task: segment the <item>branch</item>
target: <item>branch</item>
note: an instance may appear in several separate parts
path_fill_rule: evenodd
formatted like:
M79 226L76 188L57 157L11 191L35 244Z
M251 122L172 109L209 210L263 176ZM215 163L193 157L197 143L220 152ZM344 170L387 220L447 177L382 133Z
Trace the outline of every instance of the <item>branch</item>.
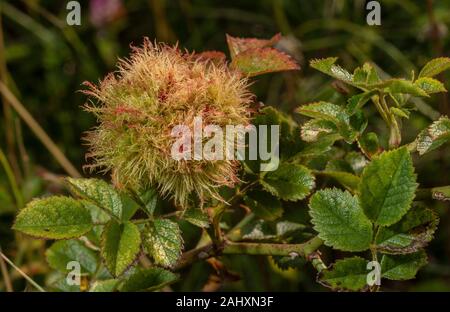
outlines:
M223 254L236 254L259 255L286 256L296 254L305 258L306 258L323 244L323 242L319 237L315 237L305 243L299 244L284 244L262 243L236 243L230 242L224 245Z
M416 194L415 200L423 200L432 199L444 201L450 201L450 186L439 186L441 187L436 187L423 189L419 189Z
M243 242L239 243L225 241L222 246L216 248L213 243L184 253L181 258L175 269L179 270L189 265L198 260L202 260L224 254L236 254L285 256L300 256L309 261L314 261L318 263L316 269L320 268L320 263L323 265L321 261L317 262L318 255L316 251L324 242L317 236L306 242L301 244L283 244L261 243L247 243Z

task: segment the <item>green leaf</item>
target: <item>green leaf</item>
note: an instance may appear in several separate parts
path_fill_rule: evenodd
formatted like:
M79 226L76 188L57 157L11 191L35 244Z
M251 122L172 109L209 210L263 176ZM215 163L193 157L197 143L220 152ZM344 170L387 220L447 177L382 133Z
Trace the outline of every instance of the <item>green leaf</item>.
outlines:
M432 94L441 92L445 92L447 91L444 85L439 81L435 79L427 77L423 77L418 79L413 83L417 86L423 90L428 94Z
M438 216L433 211L422 206L423 205L415 204L399 222L389 227L382 227L380 228L375 240L377 250L383 253L394 254L402 254L413 253L426 246L432 239L439 221Z
M281 240L301 230L305 229L305 226L301 224L288 221L273 221L257 220L250 223L243 227L241 231L242 233L242 238L245 240Z
M430 61L424 66L420 72L418 77L420 78L425 77L433 77L450 68L450 58L444 57L439 57L441 58L436 58Z
M269 47L274 46L281 39L281 35L279 32L270 39L245 38L233 37L227 34L226 35L227 42L228 46L232 59L237 55L247 50L251 49Z
M253 120L253 124L257 126L260 125L280 125L280 139L287 138L291 139L291 137L298 135L296 131L297 127L297 123L293 120L291 116L280 111L270 106L266 106L260 110Z
M443 201L450 201L450 186L444 186L442 187L435 187L431 189L432 194L432 198L435 199Z
M81 274L86 273L94 274L97 270L98 260L97 254L91 249L85 246L85 244L79 240L72 239L70 240L63 240L53 243L51 247L46 250L46 259L50 267L61 272L66 273L72 270L72 268L67 266L71 261L75 261L80 264Z
M318 174L325 176L330 177L334 179L347 189L353 193L358 189L358 186L360 182L360 178L352 173L340 171L336 171L324 170L326 171L322 171Z
M382 277L387 279L394 280L406 280L415 278L416 275L419 269L424 266L427 262L427 255L423 250L416 253L405 255L383 255L381 262L381 271Z
M268 126L267 136L268 140L263 142L257 142L258 148L265 148L271 145L270 139L272 132L270 125L279 125L279 151L280 158L289 158L301 149L304 145L304 144L299 137L298 133L299 131L297 123L288 115L279 111L273 107L267 106L260 110L256 115L252 121L253 125L258 128L259 125L264 125ZM246 169L249 169L252 173L256 174L260 172L260 167L262 163L267 163L267 161L259 159L255 160L248 160L249 157L245 157L245 161ZM249 155L249 150L247 145L246 155ZM258 132L258 138L260 135Z
M404 108L390 107L390 112L395 115L399 116L399 117L408 119L409 117L409 112L405 109Z
M157 267L153 267L148 269L143 269L137 268L134 272L127 276L123 283L120 287L120 291L125 292L148 291L154 291L162 288L174 282L178 279L177 275L169 271Z
M297 159L309 160L309 159L317 156L321 156L327 152L330 151L335 141L341 138L341 136L337 134L331 134L326 136L318 138L319 139L315 142L308 144L299 152L292 158Z
M375 93L376 95L376 91L366 91L368 92L361 93L353 96L348 99L346 109L349 114L354 114L356 111L361 109L371 98Z
M418 136L416 140L417 148L416 148L420 155L422 155L428 152L436 149L442 145L450 140L450 120L447 116L442 116L438 120L434 122L427 128L422 131Z
M337 58L335 57L329 57L331 58L319 59L315 59L310 62L310 66L336 79L340 80L349 84L353 84L353 75L338 65L335 65Z
M367 82L367 80L368 72L366 71L362 68L359 67L355 69L353 73L353 79L354 83L359 84L366 84Z
M125 193L121 193L120 196L122 204L122 215L121 220L124 221L129 221L135 214L139 209L140 205L128 195Z
M344 108L338 105L326 102L321 101L304 105L298 108L296 111L301 114L309 117L330 122L332 122L337 129L340 135L348 142L352 142L356 138L358 129L355 130L351 125L351 121L350 116ZM358 123L358 126L364 127Z
M147 224L143 234L144 244L149 255L153 257L155 264L165 267L173 267L177 262L181 254L183 246L183 242L180 229L177 223L167 219L157 219Z
M67 275L65 272L64 274L60 272L54 272L54 274L50 275L47 283L49 290L53 291L62 292L80 292L80 286L82 285L76 285L68 284L67 281Z
M368 161L365 156L358 152L350 152L345 156L345 160L348 162L352 169L354 173L358 175L362 172L364 168L368 163Z
M369 133L364 133L358 140L358 144L363 153L368 157L371 158L375 155L381 152L381 148L379 142L377 134L373 132L367 132Z
M353 173L353 170L349 163L342 159L330 159L327 163L325 167L324 171L342 171L348 173Z
M400 93L388 93L388 95L392 100L397 107L401 107L405 106L406 102L407 102L408 96Z
M349 192L334 188L318 191L311 197L309 205L310 209L311 221L320 238L324 240L326 245L344 251L363 251L369 248L373 236L372 225L363 212L356 197L351 195Z
M89 201L85 200L79 200L83 205L90 213L92 221L94 224L92 231L87 234L88 239L89 239L95 244L99 245L101 240L101 235L103 231L104 227L103 225L110 221L111 219L110 215L96 205Z
M18 214L13 229L17 230L29 235L42 238L57 239L62 239L75 238L83 235L92 229L93 225L89 211L85 209L80 202L68 197L60 196L55 196L46 198L33 200Z
M276 49L267 47L265 48L261 48L249 49L235 56L232 61L230 66L237 69L243 73L250 77L274 72L295 70L299 70L300 68L296 62L288 55Z
M415 96L424 97L428 97L428 94L421 88L419 86L408 80L397 78L391 79L383 81L377 84L371 85L369 89L374 89L383 90L383 92L388 93L397 94L395 93L408 94Z
M377 83L381 81L377 72L375 68L369 63L365 63L363 66L363 69L368 73L366 83L369 85Z
M353 257L351 258L346 258L335 262L330 269L324 270L319 274L318 279L319 283L333 290L346 291L359 291L367 288L367 276L369 272L367 268L367 260L359 257Z
M301 137L304 141L309 142L315 142L322 137L333 133L337 133L338 130L334 123L327 120L317 119L313 119L304 123L301 128Z
M183 219L196 226L203 228L208 228L210 223L208 215L200 209L196 208L190 208L184 213L183 218Z
M305 259L299 256L273 256L271 257L274 263L279 269L283 270L287 270L293 268L300 268L304 266L307 262Z
M310 194L311 190L315 187L315 179L310 170L302 165L283 163L274 171L267 172L260 181L260 182L264 189L274 195L286 201L295 201L303 199Z
M346 112L341 106L329 102L319 101L321 102L316 102L300 106L296 111L301 114L308 117L322 119L337 123L341 120L346 120L347 122L349 117Z
M81 179L67 178L67 181L71 190L73 194L83 199L90 200L101 208L110 213L116 217L120 220L122 216L122 204L120 196L112 186L106 182L102 180L96 179Z
M281 217L283 213L281 202L275 197L269 193L263 191L255 190L247 193L244 199L247 206L259 217L266 220L272 221L277 219Z
M348 140L347 141L351 140L352 143L356 138L359 133L363 133L367 126L368 122L367 118L361 110L357 110L359 111L354 112L354 114L350 116L349 125L348 129L345 130L349 133L343 133L344 139Z
M107 280L97 281L93 283L89 291L90 292L111 292L115 291L118 285L119 281L120 280L113 279L109 279Z
M138 255L140 250L141 240L140 233L138 227L130 221L120 224L113 220L111 220L105 227L102 235L101 248L101 254L110 273L114 276L120 276L134 262Z
M371 85L380 82L380 79L377 72L376 71L370 63L366 63L361 67L359 67L354 70L353 76L353 80L355 84L363 86Z
M379 225L388 226L398 222L409 209L415 194L418 184L417 184L411 157L407 149L403 146L402 148L382 153L371 161L365 168L362 175L359 190L361 205L369 219Z
M144 192L144 193L140 195L140 198L145 205L144 207L140 207L150 216L153 216L155 210L157 205L158 199L158 194L156 190L154 189L149 189Z

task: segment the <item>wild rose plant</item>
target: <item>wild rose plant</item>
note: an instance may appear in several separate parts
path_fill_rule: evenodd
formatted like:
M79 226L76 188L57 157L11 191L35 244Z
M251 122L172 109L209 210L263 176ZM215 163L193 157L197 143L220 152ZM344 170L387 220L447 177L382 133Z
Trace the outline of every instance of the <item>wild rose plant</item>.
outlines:
M213 51L195 53L145 40L141 47L134 48L130 57L119 62L117 72L108 75L97 85L86 83L89 101L84 108L96 116L99 124L84 137L89 149L87 167L94 172L111 174L111 183L98 179L66 179L67 188L74 196L56 196L32 200L17 216L14 228L33 237L57 240L46 252L48 264L60 273L64 282L68 273L67 260L80 263L82 281L77 289L93 291L117 291L157 290L179 280L179 270L199 261L234 254L269 256L280 269L302 268L307 260L317 272L317 282L334 290L379 290L384 280L405 280L414 278L419 269L427 263L426 248L438 226L438 214L426 206L427 199L446 200L450 199L450 186L421 189L413 163L423 154L434 151L450 139L450 121L445 115L435 121L411 142L402 142L402 124L407 121L414 104L409 100L413 97L427 97L447 90L434 77L450 67L450 58L438 58L427 63L419 73L409 78L381 79L373 66L368 62L350 72L336 64L337 58L311 60L312 67L348 86L351 92L346 103L315 102L299 106L296 113L308 118L300 123L274 108L261 106L249 88L255 75L300 69L294 60L275 47L281 36L277 35L269 40L227 37L231 60L227 60L224 53ZM262 159L244 160L173 159L171 152L175 139L171 129L180 124L194 127L195 117L201 117L205 125L279 125L279 165L271 171L261 171ZM203 229L202 239L194 249L183 251L183 234L179 225L184 220ZM389 136L386 140L377 133L366 130L372 121L366 119L365 108L374 107L386 125ZM297 209L307 210L309 214L302 223L289 220L283 213L288 202L295 202ZM325 264L321 253L329 250L344 251L346 256Z

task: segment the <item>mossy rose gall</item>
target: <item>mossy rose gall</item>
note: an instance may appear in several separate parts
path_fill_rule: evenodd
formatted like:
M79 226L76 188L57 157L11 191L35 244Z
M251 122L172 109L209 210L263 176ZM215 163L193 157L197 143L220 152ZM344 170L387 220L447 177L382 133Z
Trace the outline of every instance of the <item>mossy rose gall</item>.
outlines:
M206 123L223 127L227 125L245 125L249 123L249 105L254 97L248 90L248 82L239 72L229 69L225 62L218 63L199 58L194 54L180 51L177 47L155 44L146 39L142 47L134 48L130 58L119 62L117 72L109 74L98 86L86 83L89 89L84 92L92 97L86 109L97 117L99 125L84 137L89 146L89 156L93 161L88 167L106 172L111 171L116 187L141 190L151 186L156 187L161 195L173 198L176 203L182 206L187 205L190 194L196 194L201 201L210 198L219 198L217 188L224 185L233 186L238 179L236 173L238 162L230 160L206 160L176 161L171 156L171 148L175 139L171 134L172 127L181 124L192 126L196 117L201 117Z

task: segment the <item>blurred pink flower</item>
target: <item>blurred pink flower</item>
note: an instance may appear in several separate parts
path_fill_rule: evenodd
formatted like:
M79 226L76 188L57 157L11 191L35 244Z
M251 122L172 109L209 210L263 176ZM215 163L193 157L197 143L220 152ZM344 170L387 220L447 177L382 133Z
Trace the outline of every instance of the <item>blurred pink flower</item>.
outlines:
M124 15L125 9L121 0L90 0L90 21L95 27L100 28L120 17Z

